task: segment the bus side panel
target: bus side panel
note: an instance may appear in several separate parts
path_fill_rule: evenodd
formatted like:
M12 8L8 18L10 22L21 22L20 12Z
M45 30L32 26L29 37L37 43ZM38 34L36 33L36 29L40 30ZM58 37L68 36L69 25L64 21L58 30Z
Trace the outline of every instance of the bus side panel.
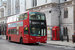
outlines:
M12 35L11 33L10 38L11 36L11 41L15 41L16 39L16 35Z
M23 39L23 43L29 43L29 35L24 35Z
M15 41L16 39L15 40L15 35L13 34L9 34L8 31L7 29L7 32L8 40L9 42L9 37L11 41Z
M19 27L19 33L20 34L16 35L16 42L20 42L20 38L23 37L23 27Z

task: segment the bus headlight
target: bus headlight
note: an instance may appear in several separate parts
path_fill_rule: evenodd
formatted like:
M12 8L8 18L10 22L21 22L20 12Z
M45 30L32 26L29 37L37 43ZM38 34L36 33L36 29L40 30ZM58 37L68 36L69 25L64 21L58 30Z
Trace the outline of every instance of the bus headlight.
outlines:
M45 36L44 40L47 39Z
M46 41L45 41L46 43L48 42Z

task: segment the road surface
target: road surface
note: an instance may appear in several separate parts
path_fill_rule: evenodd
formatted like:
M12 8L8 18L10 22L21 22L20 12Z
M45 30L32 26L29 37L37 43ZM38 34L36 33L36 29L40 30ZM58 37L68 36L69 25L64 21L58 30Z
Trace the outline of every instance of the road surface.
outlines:
M74 48L62 46L53 45L47 44L41 44L37 45L33 44L20 44L15 42L11 42L1 39L0 40L0 50L75 50Z

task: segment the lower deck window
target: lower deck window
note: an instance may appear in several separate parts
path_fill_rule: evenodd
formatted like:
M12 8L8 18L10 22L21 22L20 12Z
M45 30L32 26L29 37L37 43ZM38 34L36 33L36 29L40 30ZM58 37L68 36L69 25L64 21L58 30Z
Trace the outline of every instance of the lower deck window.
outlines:
M35 27L31 27L30 31L30 35L35 36L45 36L46 34L46 28Z
M9 29L8 32L8 34L16 34L17 30L15 29Z

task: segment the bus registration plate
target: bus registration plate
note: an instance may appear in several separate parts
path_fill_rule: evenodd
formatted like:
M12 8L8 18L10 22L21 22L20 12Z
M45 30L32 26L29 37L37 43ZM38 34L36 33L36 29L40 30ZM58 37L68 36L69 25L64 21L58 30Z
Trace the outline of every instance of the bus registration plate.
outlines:
M41 42L36 42L39 43Z

